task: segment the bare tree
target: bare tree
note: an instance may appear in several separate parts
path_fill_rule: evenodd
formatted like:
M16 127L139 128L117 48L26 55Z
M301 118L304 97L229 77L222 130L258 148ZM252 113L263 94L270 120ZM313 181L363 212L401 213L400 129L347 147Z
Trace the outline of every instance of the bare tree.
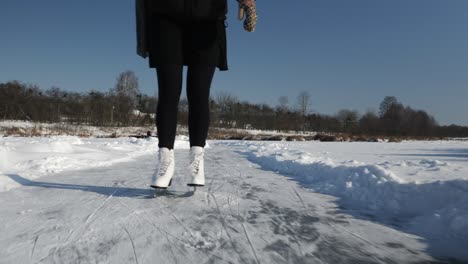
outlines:
M381 121L375 112L371 110L369 110L360 118L359 122L360 132L366 134L371 135L377 135L382 129L380 126Z
M219 91L216 96L216 101L218 105L219 109L219 117L221 122L225 125L232 127L234 127L236 123L235 118L236 120L236 106L238 102L239 104L239 99L233 95L227 92L223 91Z
M299 109L303 117L304 116L308 113L308 112L312 102L311 101L311 95L306 91L302 91L298 96L297 98Z
M114 89L110 89L110 93L112 100L111 105L109 106L113 114L114 120L120 125L126 125L133 121L131 112L137 108L139 96L138 79L133 71L125 71L118 75Z
M311 95L306 91L302 91L298 96L297 98L299 110L301 114L302 120L302 131L305 131L306 127L305 128L306 122L306 116L308 113L309 109L311 105Z
M288 104L289 104L289 100L287 96L280 96L278 99L278 110L282 112L287 112L289 107Z
M289 115L289 100L287 96L280 96L278 99L278 104L276 108L276 115L274 128L281 131L286 131L292 127L291 120L288 115Z
M338 112L337 116L336 116L340 123L343 131L346 132L351 133L355 132L358 127L359 113L355 111L344 109Z
M120 73L118 77L117 76L117 81L114 89L118 96L122 96L127 97L129 98L132 104L132 107L135 108L137 104L139 89L138 79L133 71L126 71L121 73Z
M379 116L382 117L389 111L392 106L393 105L398 104L398 100L393 96L386 96L381 103L379 107Z

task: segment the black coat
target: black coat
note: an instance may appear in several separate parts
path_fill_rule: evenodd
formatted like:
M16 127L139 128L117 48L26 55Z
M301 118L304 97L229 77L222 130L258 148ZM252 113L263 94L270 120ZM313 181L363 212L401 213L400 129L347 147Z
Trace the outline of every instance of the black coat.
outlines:
M147 33L149 12L156 12L165 15L183 19L184 17L188 16L192 19L208 20L219 19L225 20L227 12L227 4L226 0L136 0L136 21L137 43L137 54L144 58L147 58L149 54L148 39Z

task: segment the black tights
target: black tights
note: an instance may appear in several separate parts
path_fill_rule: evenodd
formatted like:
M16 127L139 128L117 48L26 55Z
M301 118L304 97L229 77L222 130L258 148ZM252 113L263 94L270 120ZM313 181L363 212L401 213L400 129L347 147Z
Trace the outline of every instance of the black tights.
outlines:
M176 134L178 105L182 88L183 69L183 65L162 65L157 67L158 89L158 101L156 117L156 122L159 142L158 146L173 149ZM188 66L187 77L187 96L189 107L189 130L190 146L205 146L209 124L209 96L211 84L215 70L214 66L198 66Z

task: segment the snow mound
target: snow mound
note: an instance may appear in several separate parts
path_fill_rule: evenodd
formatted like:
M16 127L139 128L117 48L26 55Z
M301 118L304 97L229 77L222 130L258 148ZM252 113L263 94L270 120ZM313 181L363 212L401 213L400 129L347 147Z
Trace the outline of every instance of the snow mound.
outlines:
M29 179L33 179L54 173L58 173L63 171L78 170L95 167L110 166L116 163L121 162L129 161L143 155L156 154L158 140L153 138L145 139L129 138L107 139L81 139L77 137L69 136L57 136L55 137L9 138L4 138L0 139L0 174L17 174ZM0 177L0 191L8 190L19 185L8 177ZM182 147L186 142L180 140L178 144Z
M462 180L439 181L421 184L414 182L405 181L389 170L377 165L367 165L354 160L340 162L336 162L331 159L318 156L306 152L290 149L284 145L259 143L239 143L248 149L244 153L250 161L260 165L262 169L271 170L296 180L303 186L319 193L335 196L340 207L352 214L378 221L430 239L443 241L447 239L463 244L468 243L468 181ZM435 160L423 160L419 163L427 167L436 168L440 166L446 166L446 163Z
M446 166L447 166L447 163L445 162L440 161L436 160L432 160L424 159L420 161L420 164L425 165L429 167Z
M52 137L0 138L0 176L10 174L17 174L29 179L33 179L47 175L64 171L79 170L97 167L101 167L110 166L117 163L130 161L144 155L155 155L155 161L158 148L158 138L152 138L143 139L133 138L99 139L84 139L73 136L54 136ZM186 136L177 136L174 146L175 149L190 149L189 138ZM8 190L19 185L8 177L0 177L0 191ZM209 148L209 143L204 147Z

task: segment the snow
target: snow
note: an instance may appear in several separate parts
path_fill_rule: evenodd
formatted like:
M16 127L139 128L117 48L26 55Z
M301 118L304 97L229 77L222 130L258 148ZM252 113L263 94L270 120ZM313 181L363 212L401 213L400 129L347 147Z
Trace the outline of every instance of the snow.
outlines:
M134 160L143 155L150 155L156 153L157 147L157 139L151 138L147 139L127 138L105 139L99 139L91 138L87 139L71 136L56 136L52 137L39 137L21 138L17 137L11 138L8 137L0 138L0 175L13 174L19 174L28 179L33 179L63 171L80 170L96 167L107 167L120 162L126 162ZM0 191L4 191L21 185L7 177L0 177ZM185 136L179 136L175 145L178 148L190 148Z
M0 121L0 127L3 128L17 127L20 128L31 128L35 126L36 125L32 122L27 121L11 120L4 120ZM45 125L45 122L44 124L41 125Z
M110 135L115 133L119 137L136 135L141 134L146 135L146 131L152 131L155 135L154 126L134 127L129 127L107 126L103 127L87 125L79 125L67 123L45 123L17 120L2 120L0 123L0 135L29 136L31 135L36 136L68 135L86 137L110 137ZM235 129L215 128L220 132L224 131L228 134L233 133L247 133L251 135L268 135L272 136L277 135L287 136L298 135L302 136L307 135L309 136L317 134L313 132L298 133L291 131L282 132L269 130L241 129ZM178 125L177 130L179 133L183 132L186 136L188 133L188 127L183 125ZM136 110L132 112L134 115L145 114ZM154 118L155 113L149 115Z
M205 158L207 186L194 194L186 185L188 178L188 138L180 135L176 141L176 176L169 192L156 197L147 186L156 164L157 139L118 138L114 139L81 138L69 136L0 138L0 200L2 204L0 231L0 263L24 262L58 263L75 262L124 263L151 263L155 261L170 263L404 263L460 260L467 261L468 227L468 141L406 141L401 143L319 142L208 141Z
M147 131L153 131L155 126L139 127L128 127L108 126L102 127L87 125L78 125L66 123L45 123L14 120L4 120L0 122L0 135L27 136L61 136L66 135L70 136L91 137L110 137L113 133L117 136L128 136L141 134L146 135ZM184 130L182 127L178 131Z
M385 224L398 227L405 231L436 241L440 240L441 247L447 247L447 239L452 243L443 251L468 258L467 248L453 248L452 245L468 245L468 172L465 164L468 160L468 144L457 142L406 142L402 144L376 143L348 143L353 150L353 156L358 156L367 162L343 159L343 151L335 155L327 149L334 148L342 148L346 145L342 143L309 143L233 143L246 147L248 151L244 152L249 160L262 166L263 169L286 175L297 181L303 186L317 192L334 196L340 198L338 204L350 213L359 216L365 216ZM451 162L429 159L395 160L392 155L406 156L405 154L387 153L390 157L381 155L383 149L388 153L399 149L403 153L410 149L418 149L422 154L406 154L415 157L423 156L440 157ZM398 176L389 169L394 166L406 167L407 171L399 169ZM312 153L326 149L327 157ZM337 159L330 156L342 157Z

